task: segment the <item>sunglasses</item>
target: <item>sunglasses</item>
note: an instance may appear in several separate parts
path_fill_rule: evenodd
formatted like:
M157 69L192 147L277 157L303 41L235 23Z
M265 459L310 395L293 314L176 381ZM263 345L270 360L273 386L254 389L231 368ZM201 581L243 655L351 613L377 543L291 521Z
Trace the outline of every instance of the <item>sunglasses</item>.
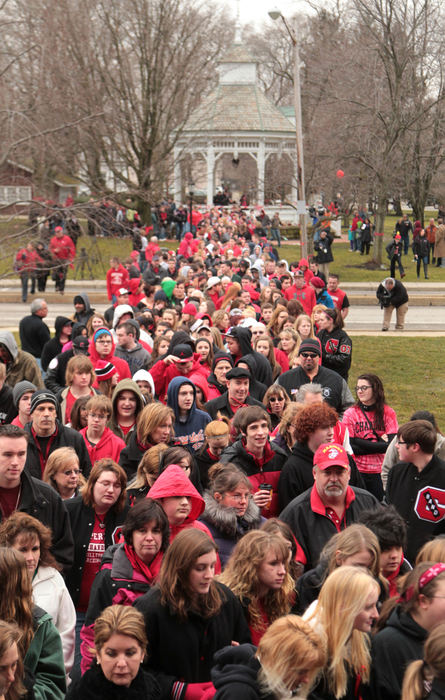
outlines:
M310 358L314 359L319 356L313 353L303 352L302 351L301 356L304 358Z

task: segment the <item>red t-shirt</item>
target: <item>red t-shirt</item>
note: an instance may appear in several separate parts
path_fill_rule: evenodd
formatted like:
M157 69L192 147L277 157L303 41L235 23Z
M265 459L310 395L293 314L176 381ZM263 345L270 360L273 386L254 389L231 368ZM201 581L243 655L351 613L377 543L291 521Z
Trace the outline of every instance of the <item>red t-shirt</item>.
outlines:
M17 508L20 488L20 484L19 486L10 489L4 488L0 488L0 508L4 519L10 516Z
M128 434L135 424L134 423L129 426L124 426L120 424L119 423L119 427L124 435L125 436Z
M89 544L81 581L79 601L77 607L78 612L85 612L88 606L91 588L95 577L100 568L100 564L105 550L105 529L100 526L101 524L96 515L94 525Z

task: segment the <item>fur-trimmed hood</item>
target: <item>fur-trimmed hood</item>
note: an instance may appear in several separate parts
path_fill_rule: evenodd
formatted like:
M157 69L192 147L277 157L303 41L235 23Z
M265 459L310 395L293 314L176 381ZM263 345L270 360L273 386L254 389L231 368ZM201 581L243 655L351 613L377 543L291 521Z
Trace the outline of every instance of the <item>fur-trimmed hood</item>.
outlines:
M258 507L251 497L246 512L242 518L238 518L235 509L220 505L209 491L205 491L203 496L205 504L205 509L200 519L204 521L221 532L225 536L233 538L238 534L243 534L252 529L259 528L263 520Z

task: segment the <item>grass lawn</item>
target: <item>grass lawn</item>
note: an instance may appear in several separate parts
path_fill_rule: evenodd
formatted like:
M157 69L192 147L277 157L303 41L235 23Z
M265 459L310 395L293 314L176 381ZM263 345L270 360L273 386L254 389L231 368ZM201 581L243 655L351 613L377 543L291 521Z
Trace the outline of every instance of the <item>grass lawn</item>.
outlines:
M371 281L376 283L380 282L386 272L382 270L370 270L365 266L367 261L372 260L373 250L372 246L370 256L361 256L357 253L349 253L349 243L336 240L333 245L334 262L330 265L330 270L340 275L342 281L357 282ZM91 263L93 278L98 279L104 279L109 265L109 256L116 255L122 259L128 256L132 249L130 239L97 238L97 247L93 245L89 237L84 236L79 239L78 250L85 246ZM21 237L20 232L26 230L26 222L22 220L13 220L9 222L0 222L0 240L6 236L11 237L3 247L0 256L0 276L10 275L12 271L12 263L15 252L30 239L29 233ZM300 248L298 244L289 244L283 243L279 251L281 257L291 262L300 258ZM412 254L403 257L403 261L407 275L405 281L416 281L415 265L412 261ZM385 223L385 231L384 246L390 241L397 220L396 216L387 216ZM430 265L429 270L430 283L444 280L443 271ZM162 245L170 249L177 249L177 241L163 241ZM384 250L383 259L389 273L389 262ZM435 212L427 212L425 218L426 222ZM72 279L76 274L72 269L68 276ZM86 275L88 279L89 275L86 267ZM85 229L85 222L80 223Z
M379 375L385 388L386 401L396 412L400 423L405 422L415 410L431 410L436 416L439 426L443 429L445 425L445 380L442 355L443 338L398 338L357 336L353 338L352 366L349 377L349 384L353 395L357 377L362 373L370 372ZM418 362L420 357L424 358L423 363Z

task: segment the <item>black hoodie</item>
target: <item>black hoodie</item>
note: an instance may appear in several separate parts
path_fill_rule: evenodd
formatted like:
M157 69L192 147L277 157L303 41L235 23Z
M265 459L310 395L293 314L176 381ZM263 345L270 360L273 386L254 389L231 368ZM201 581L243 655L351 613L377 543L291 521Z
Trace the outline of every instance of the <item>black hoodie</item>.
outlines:
M55 336L48 341L43 347L41 357L41 363L42 369L46 372L48 366L52 359L62 352L63 345L60 341L60 335L64 326L72 323L71 319L63 316L57 316L55 320Z
M215 664L212 669L211 679L217 691L213 700L274 700L274 696L270 694L265 695L261 693L258 681L258 673L261 667L259 661L255 656L256 647L250 644L243 644L236 647L228 646L221 649L214 656Z
M248 365L251 375L249 386L249 395L261 402L268 388L264 384L260 382L255 378L258 374L258 368L257 364L256 359L252 354L250 354L240 358L235 365L238 366L240 362Z
M392 612L384 628L374 636L372 643L372 667L371 686L374 692L373 697L383 700L400 700L403 679L406 668L413 660L423 659L423 646L427 636L427 630L420 626L415 620L398 605Z
M255 359L257 367L256 379L267 387L271 386L273 382L272 375L272 370L269 361L264 356L252 349L251 339L252 335L250 329L238 326L232 328L230 332L232 337L237 341L240 347L240 356L232 356L235 363L242 356L250 355Z

